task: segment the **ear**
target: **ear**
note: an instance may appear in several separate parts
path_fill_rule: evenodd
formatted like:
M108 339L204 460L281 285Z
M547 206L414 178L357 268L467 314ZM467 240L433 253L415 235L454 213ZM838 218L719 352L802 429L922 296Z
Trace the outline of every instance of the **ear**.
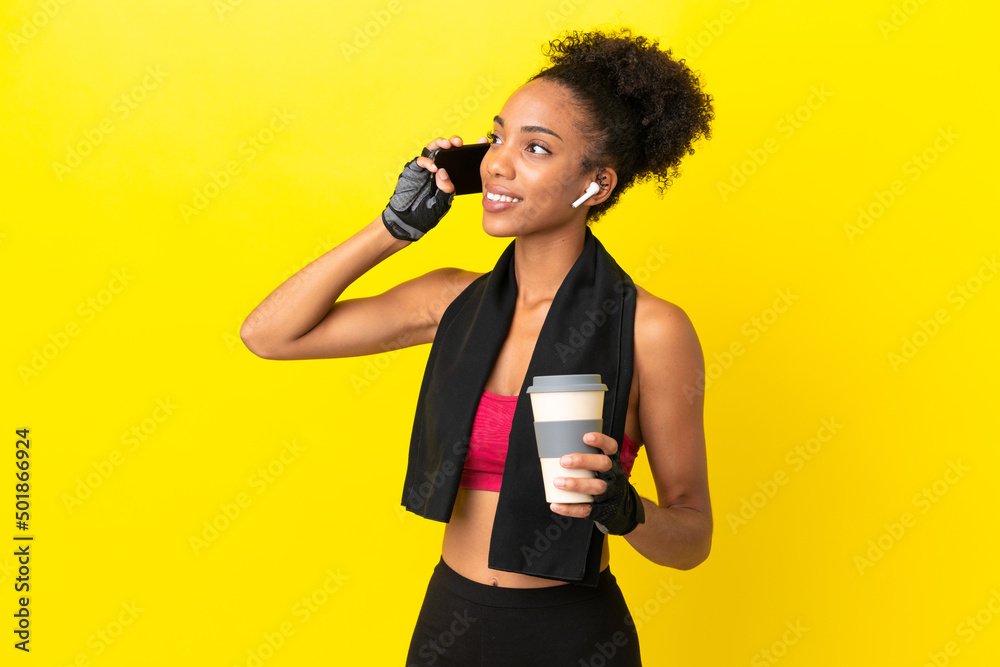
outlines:
M598 193L589 198L585 203L589 206L594 206L603 202L610 196L617 184L617 174L611 167L606 167L598 172L593 179L600 187Z

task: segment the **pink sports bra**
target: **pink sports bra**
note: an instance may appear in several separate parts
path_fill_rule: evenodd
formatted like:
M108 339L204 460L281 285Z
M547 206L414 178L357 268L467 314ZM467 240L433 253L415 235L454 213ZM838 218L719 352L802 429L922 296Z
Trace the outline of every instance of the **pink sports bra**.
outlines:
M460 488L496 491L500 490L510 431L518 397L499 395L488 391L484 391L475 416L470 440L470 444L460 483ZM639 447L625 435L620 458L623 469L629 477L638 452Z

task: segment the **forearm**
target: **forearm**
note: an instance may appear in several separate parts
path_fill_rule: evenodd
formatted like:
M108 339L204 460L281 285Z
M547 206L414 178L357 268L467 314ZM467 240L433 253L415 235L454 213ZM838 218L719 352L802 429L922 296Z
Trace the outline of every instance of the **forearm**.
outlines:
M272 347L301 337L323 319L346 288L374 266L411 243L395 238L387 231L380 215L348 239L311 262L286 280L268 295L246 318L240 330L241 337L247 345L262 348Z
M706 559L711 547L712 521L710 517L697 510L684 507L661 507L648 498L640 497L645 509L645 523L639 525L624 537L634 549L648 559L660 565L685 570L695 567Z

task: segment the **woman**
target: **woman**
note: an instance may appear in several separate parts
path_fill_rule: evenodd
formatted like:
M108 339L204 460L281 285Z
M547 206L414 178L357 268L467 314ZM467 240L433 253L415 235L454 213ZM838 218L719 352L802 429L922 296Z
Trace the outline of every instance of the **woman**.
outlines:
M712 529L700 393L694 390L703 371L703 355L694 328L682 309L635 286L592 235L588 225L602 216L632 184L655 177L664 191L696 138L710 136L711 101L690 69L644 38L623 32L574 34L550 43L552 63L511 95L496 116L480 171L483 183L483 228L490 236L515 238L491 272L482 274L451 268L433 270L374 297L337 301L342 292L369 269L430 231L449 209L454 189L446 172L424 155L407 164L387 209L370 224L283 283L249 315L240 333L251 352L268 359L352 357L433 342L418 402L403 497L407 509L446 523L441 558L431 578L411 641L407 664L640 665L638 636L610 569L607 534L619 534L647 559L665 566L688 570L708 558ZM588 433L583 441L604 453L565 456L561 465L594 471L593 479L559 478L555 485L595 496L592 504L544 504L525 389L536 375L601 372L608 389L603 433ZM657 501L639 497L627 479L638 447L644 446L657 490ZM430 141L427 150L462 145L460 136Z

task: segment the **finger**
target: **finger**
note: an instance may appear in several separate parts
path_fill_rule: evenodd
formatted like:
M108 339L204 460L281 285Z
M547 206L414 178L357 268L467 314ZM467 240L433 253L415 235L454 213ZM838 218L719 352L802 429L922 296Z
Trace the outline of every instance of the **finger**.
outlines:
M604 472L610 470L612 466L611 460L608 455L600 454L590 454L576 453L562 456L560 459L560 465L565 468L577 468L591 470L598 472Z
M556 488L596 496L606 494L608 486L606 481L599 479L585 479L569 477L557 477L553 480L553 484Z
M435 148L439 147L442 148L448 148L455 146L461 145L462 141L458 135L454 135L450 138L439 137L433 142L431 142L435 144Z
M437 148L447 148L451 146L451 142L449 140L442 137L438 137L431 141L427 146L427 150L433 150Z
M455 187L453 183L450 179L445 169L437 169L436 182L438 189L446 193L450 193L455 191Z
M480 137L477 141L477 143L485 143L488 141L487 137L483 136L484 137Z
M586 444L597 447L603 450L606 455L612 455L618 451L618 444L616 440L608 436L598 432L591 432L584 435L583 439Z
M550 509L554 512L566 516L580 518L585 518L589 516L591 511L591 504L587 503L550 503Z
M457 135L453 135L450 140L440 137L433 140L426 146L429 151L441 148L445 149L454 146L462 146L462 141L461 137ZM434 163L432 159L421 156L417 160L417 165L428 169L433 172L436 171L436 167L431 168Z
M416 164L421 167L427 169L433 173L439 169L431 158L421 156L416 159Z

